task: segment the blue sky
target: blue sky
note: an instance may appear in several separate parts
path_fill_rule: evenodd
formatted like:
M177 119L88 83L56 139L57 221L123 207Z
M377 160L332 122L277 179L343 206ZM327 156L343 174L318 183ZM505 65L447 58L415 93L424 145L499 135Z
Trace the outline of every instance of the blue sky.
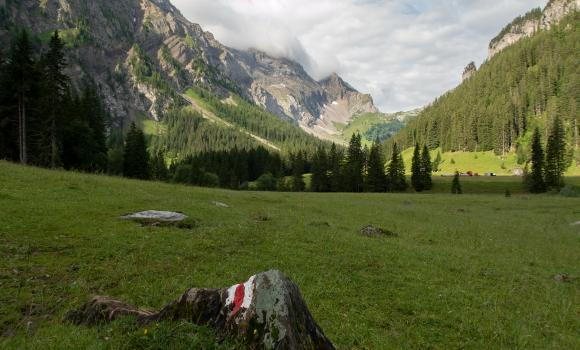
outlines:
M171 0L185 16L210 31L224 44L239 49L256 48L277 56L287 57L300 62L313 77L320 79L335 71L360 91L371 93L382 111L391 112L423 106L459 84L464 67L473 60L478 66L485 60L489 41L514 18L536 7L544 7L548 0L316 0Z

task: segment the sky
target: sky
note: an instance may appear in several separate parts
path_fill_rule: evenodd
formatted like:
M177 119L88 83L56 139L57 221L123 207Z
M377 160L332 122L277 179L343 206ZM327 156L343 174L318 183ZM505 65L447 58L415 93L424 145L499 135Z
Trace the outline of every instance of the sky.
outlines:
M172 0L173 4L190 20L201 25L225 45L238 49L256 48L277 57L285 57L298 61L317 80L336 72L359 91L372 94L377 106L384 112L402 111L424 106L460 83L463 70L469 62L475 61L478 67L487 57L487 48L491 39L514 18L536 7L544 7L548 0L292 0Z

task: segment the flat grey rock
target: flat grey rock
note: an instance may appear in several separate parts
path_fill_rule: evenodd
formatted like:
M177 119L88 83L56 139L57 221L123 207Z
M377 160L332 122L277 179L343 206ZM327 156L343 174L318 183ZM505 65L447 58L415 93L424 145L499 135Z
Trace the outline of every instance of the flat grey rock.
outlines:
M229 205L225 204L225 203L217 201L214 201L211 203L218 207L225 208L229 208Z
M188 217L181 213L165 211L160 211L150 210L148 211L144 211L123 216L121 216L121 219L128 220L137 220L135 221L144 220L149 220L163 222L177 222L184 221Z

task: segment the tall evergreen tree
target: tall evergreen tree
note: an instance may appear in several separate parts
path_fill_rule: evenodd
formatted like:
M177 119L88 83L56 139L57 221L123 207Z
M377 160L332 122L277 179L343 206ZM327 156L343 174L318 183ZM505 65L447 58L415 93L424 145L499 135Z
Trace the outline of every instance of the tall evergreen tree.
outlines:
M330 182L328 164L328 160L327 156L326 151L323 147L319 147L312 160L312 171L311 190L314 192L328 192L330 189Z
M460 182L460 176L459 172L456 172L452 182L451 191L452 194L463 194Z
M425 189L425 185L424 181L425 179L422 164L422 160L418 142L415 146L412 161L412 166L411 170L412 170L411 182L412 186L417 192L421 192Z
M541 138L539 128L536 128L534 132L532 141L531 150L531 154L532 168L531 172L525 179L529 187L529 191L533 193L541 193L546 192L546 185L544 179L544 152L542 148Z
M433 185L432 178L432 171L433 171L430 153L427 145L424 145L423 150L421 156L421 168L423 180L424 190L428 191L432 189Z
M436 172L438 172L440 169L440 167L442 160L441 152L438 149L437 155L434 162L433 161L433 166L432 170Z
M306 188L303 176L304 172L305 160L304 160L302 152L298 151L295 155L291 155L292 171L292 190L295 192L303 192Z
M62 129L62 117L65 106L65 95L68 89L68 78L64 73L66 62L64 51L64 44L60 38L58 31L55 31L49 43L49 50L43 59L43 82L42 86L44 117L44 141L42 147L45 151L44 163L54 169L60 162L60 134L59 130Z
M377 139L372 146L370 152L368 159L368 166L366 182L366 188L368 192L385 192L387 189L387 177L385 171L385 163L384 158L382 152L382 148Z
M87 162L89 165L88 171L105 171L107 168L107 150L106 135L108 114L104 106L101 98L97 90L95 83L91 81L85 81L83 89L81 99L80 113L82 113L82 117L90 130L88 142L88 147Z
M333 143L330 150L328 157L328 161L329 175L330 176L329 180L330 188L329 190L333 192L337 192L341 191L341 164L343 156L335 144Z
M365 159L364 158L364 153L362 147L362 140L361 135L357 133L352 136L348 147L346 161L343 174L344 185L344 190L348 192L362 192L364 188L364 180L363 171Z
M407 190L407 184L405 176L405 168L402 156L400 154L398 145L395 143L393 146L391 161L389 164L387 172L388 182L388 190L392 192L399 192Z
M554 120L548 140L546 152L545 175L545 180L547 187L553 188L560 190L564 185L563 175L566 169L566 142L564 129L560 119L557 115Z
M149 157L145 137L142 131L136 127L135 123L133 122L127 135L126 140L124 154L124 162L123 173L125 177L146 180L150 178L149 165Z
M168 170L165 161L165 156L163 152L157 152L151 159L150 164L151 162L151 179L158 181L166 181L169 179Z
M18 35L13 46L7 69L9 75L10 85L16 101L17 113L19 160L22 164L27 164L29 160L29 142L28 137L30 133L30 120L29 105L32 101L32 97L36 78L36 66L33 58L31 45L27 31L23 29Z

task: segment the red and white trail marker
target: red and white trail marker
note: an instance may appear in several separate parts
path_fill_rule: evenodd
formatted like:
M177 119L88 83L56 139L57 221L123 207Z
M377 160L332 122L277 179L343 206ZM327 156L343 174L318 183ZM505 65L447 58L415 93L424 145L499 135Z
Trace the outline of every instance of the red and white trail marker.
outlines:
M254 282L255 276L251 276L249 280L244 283L238 284L231 287L227 290L226 306L233 306L230 316L234 316L242 309L248 309L250 306L253 298L254 286Z

